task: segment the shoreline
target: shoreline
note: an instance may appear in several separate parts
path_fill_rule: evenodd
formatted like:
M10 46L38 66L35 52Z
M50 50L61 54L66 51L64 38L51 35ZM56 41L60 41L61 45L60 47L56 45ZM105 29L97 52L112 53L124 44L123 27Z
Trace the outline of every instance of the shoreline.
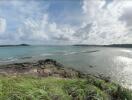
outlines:
M43 71L45 72L44 74L48 74L48 72L46 73L45 70L48 70L51 74L47 76L54 76L54 72L56 74L61 74L56 72L57 71L70 71L66 73L69 73L71 71L74 73L81 75L82 76L76 76L79 77L86 77L88 75L94 76L94 77L102 79L107 81L111 81L111 79L108 75L106 78L103 74L97 74L97 75L85 73L83 72L70 67L68 67L60 63L53 59L47 59L43 60L35 60L19 62L14 62L7 64L1 64L0 67L0 75L26 75L40 76L39 73L38 69L39 70ZM41 75L44 77L46 76ZM91 66L90 66L91 68L93 67Z
M36 62L15 63L13 64L4 65L0 65L0 87L2 91L0 91L0 99L5 100L9 99L10 97L14 99L10 99L12 100L24 100L33 100L34 97L35 99L36 100L40 100L37 98L43 97L48 99L45 100L96 100L97 98L100 100L131 100L132 96L132 91L121 86L115 83L110 80L110 77L99 76L95 76L90 74L83 73L74 69L70 68L68 68L54 60L50 59L46 59L44 60L40 60ZM43 85L46 89L42 90ZM29 97L29 95L31 91L31 95ZM39 92L38 90L42 89ZM24 99L19 99L19 98L23 98ZM56 93L56 95L52 94ZM36 93L37 90L38 93ZM24 91L26 92L21 92ZM35 96L37 95L38 97Z
M50 59L46 59L44 60L40 60L33 62L30 61L30 62L15 63L9 64L0 65L0 74L3 75L27 75L40 76L47 77L47 75L49 76L53 76L55 74L63 74L58 72L62 71L65 72L66 74L66 71L70 71L68 72L67 72L68 74L71 71L73 71L73 73L77 72L76 73L80 71L77 71L71 68L69 68L63 67L65 66L59 63L54 60ZM39 75L40 74L42 75Z

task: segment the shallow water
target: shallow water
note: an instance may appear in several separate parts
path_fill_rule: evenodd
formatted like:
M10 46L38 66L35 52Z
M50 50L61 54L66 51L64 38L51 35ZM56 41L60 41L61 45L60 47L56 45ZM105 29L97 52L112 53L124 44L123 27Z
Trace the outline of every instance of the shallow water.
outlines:
M71 67L79 70L85 72L93 74L102 74L106 76L110 76L113 80L122 85L125 87L130 88L132 89L132 49L130 48L119 48L99 47L89 47L69 46L25 46L21 46L19 47L0 47L0 64L4 64L17 62L32 61L42 59L50 58L55 59L68 67Z

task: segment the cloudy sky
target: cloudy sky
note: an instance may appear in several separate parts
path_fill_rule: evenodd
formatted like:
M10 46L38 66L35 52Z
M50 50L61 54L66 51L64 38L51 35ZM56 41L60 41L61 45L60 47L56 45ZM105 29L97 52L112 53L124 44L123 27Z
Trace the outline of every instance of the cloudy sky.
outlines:
M130 0L0 0L0 44L17 44L21 43L40 44L103 44L124 43L132 43L132 1Z

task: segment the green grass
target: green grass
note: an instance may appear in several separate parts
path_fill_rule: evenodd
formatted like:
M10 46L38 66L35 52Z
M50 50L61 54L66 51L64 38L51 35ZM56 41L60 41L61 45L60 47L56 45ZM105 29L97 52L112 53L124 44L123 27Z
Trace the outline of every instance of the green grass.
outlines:
M132 100L132 92L129 90L123 88L113 83L109 83L97 78L89 76L87 79L78 79L80 78L73 79L55 78L56 77L39 78L35 77L21 76L14 77L10 76L0 76L0 100L110 100L114 98L116 100Z

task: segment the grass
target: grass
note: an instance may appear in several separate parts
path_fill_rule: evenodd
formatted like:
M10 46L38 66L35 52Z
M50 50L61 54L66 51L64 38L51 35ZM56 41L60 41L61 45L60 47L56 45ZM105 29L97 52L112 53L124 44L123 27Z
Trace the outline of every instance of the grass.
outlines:
M131 91L121 87L118 85L114 83L108 82L106 82L103 80L90 76L85 79L77 78L73 79L57 78L53 77L41 78L25 76L19 76L15 77L11 76L0 76L0 100L132 100L132 93Z

